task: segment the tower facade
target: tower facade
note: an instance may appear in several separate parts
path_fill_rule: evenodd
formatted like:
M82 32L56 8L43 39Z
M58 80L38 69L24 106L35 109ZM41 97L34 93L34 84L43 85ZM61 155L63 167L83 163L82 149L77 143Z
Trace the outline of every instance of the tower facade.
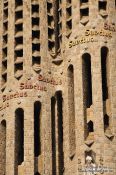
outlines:
M85 168L88 164L88 157L90 158L91 164L98 168L96 174L112 175L116 175L116 142L115 138L116 128L116 50L116 26L115 22L116 16L116 0L1 0L0 3L0 175L72 175L83 175L91 172L86 172Z

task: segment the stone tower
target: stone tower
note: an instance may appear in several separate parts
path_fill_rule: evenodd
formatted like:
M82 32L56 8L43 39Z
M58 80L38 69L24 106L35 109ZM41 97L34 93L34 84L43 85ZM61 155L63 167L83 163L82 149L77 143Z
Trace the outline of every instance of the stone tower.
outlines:
M85 172L86 160L88 156L95 166L101 166L101 170L96 174L112 175L116 175L116 142L115 138L116 128L116 22L116 0L1 0L0 3L0 175L79 175L90 174L90 172Z

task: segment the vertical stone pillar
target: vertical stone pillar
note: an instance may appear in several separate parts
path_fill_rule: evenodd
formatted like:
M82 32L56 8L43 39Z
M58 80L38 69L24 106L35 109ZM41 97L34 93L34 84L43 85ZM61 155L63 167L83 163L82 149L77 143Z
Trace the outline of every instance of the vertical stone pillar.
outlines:
M78 164L78 161L82 163L82 164L86 163L83 161L85 161L84 148L85 148L84 141L84 133L85 135L84 131L85 127L84 120L84 114L83 97L83 88L82 71L82 55L83 53L81 52L76 59L76 61L77 61L75 66L74 67L74 86L75 102L75 120L76 136L76 154L77 152L76 163L77 167L76 170L78 175L78 168L80 168Z
M15 175L15 144L16 146L15 139L15 116L14 112L12 113L10 109L9 113L10 111L10 116L6 118L8 119L7 122L8 120L7 124L6 137L6 175L11 175L9 174Z
M24 74L26 74L24 73L30 74L30 70L32 65L32 35L31 20L31 0L29 1L24 1L23 4L23 52L24 66L23 64Z
M25 102L24 117L24 174L27 175L33 175L34 173L34 119L33 102L30 104ZM26 99L29 100L31 99Z
M94 125L95 141L94 139L96 146L96 162L99 162L99 159L102 154L103 156L104 150L104 130L103 125L104 127L103 120L103 108L102 91L102 81L101 76L102 78L101 71L101 52L99 44L98 46L97 44L95 48L93 48L93 54L91 54L91 60L92 78L92 87L93 103L93 107L94 121Z
M44 166L44 170L43 174L46 175L51 175L52 169L52 151L51 147L52 149L51 136L51 102L49 97L48 96L44 97L45 100L43 101L42 106L42 124L44 127L43 131L41 132L44 132L44 139L43 137L44 142L43 145L44 143L43 147L44 151L43 155L44 153L44 160L43 158Z
M14 49L15 45L14 41L15 29L14 23L15 25L15 0L11 0L9 1L8 2L8 15L9 13L8 22L8 61L7 66L8 76L7 78L9 82L10 85L11 83L11 87L13 83L14 71Z

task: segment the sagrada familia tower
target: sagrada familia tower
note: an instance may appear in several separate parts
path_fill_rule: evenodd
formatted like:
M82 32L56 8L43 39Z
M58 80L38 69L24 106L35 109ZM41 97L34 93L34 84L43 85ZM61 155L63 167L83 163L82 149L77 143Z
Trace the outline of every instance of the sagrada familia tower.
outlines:
M95 175L116 175L116 141L115 137L116 131L116 0L0 0L0 175Z

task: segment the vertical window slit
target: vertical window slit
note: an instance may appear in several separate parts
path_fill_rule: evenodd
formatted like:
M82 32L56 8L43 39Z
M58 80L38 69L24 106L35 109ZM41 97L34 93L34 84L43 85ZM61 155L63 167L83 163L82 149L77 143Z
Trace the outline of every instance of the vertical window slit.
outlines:
M34 149L35 163L35 172L38 172L39 170L38 164L39 158L39 157L41 154L41 103L38 101L37 100L34 104Z
M82 58L82 66L83 82L83 86L84 100L84 104L86 108L89 108L92 104L92 83L91 68L91 56L87 53L83 55Z
M62 110L63 106L63 101L62 94L60 91L56 93L57 103L57 110L58 124L58 154L59 152L58 157L58 161L59 167L58 165L59 170L59 174L62 175L63 175L64 165L64 159L63 144L63 110L62 112L63 108Z
M56 175L56 128L55 119L56 121L55 109L56 101L54 97L52 97L51 100L51 126L52 132L51 130L52 136L52 175Z
M16 162L15 169L17 175L18 173L18 166L22 164L24 160L24 113L23 109L19 108L15 111L15 157L16 155L15 160L15 164Z
M102 71L101 69L102 75L102 92L103 100L104 102L107 98L108 100L108 81L107 76L108 62L108 57L107 59L108 55L108 49L106 47L102 47L101 50L101 67Z
M2 175L6 173L6 122L7 121L3 120L2 121L0 124L0 174Z

